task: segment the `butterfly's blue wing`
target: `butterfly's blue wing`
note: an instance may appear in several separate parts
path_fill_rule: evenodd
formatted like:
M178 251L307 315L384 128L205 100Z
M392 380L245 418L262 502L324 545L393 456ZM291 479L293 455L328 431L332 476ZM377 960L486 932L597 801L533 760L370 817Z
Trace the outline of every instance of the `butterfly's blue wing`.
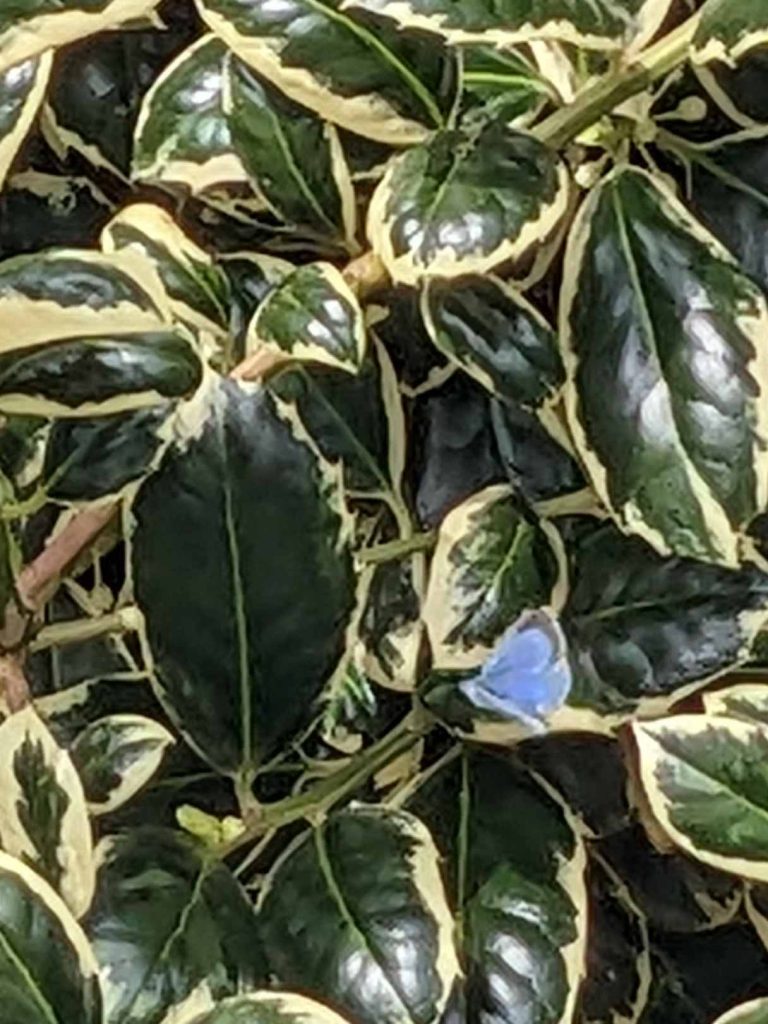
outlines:
M525 614L506 632L478 675L460 684L460 689L475 706L491 711L501 717L521 720L529 724L538 722L564 704L570 690L572 679L567 657L566 642L556 619L548 612L541 610Z

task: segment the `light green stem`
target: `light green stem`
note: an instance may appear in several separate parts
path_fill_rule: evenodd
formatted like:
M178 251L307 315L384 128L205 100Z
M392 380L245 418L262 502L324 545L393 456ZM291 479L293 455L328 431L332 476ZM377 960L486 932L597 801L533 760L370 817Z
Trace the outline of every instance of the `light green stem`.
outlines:
M623 102L642 91L687 60L701 15L695 14L657 43L644 50L615 74L604 76L577 95L573 102L561 108L531 129L532 134L555 149L560 149Z

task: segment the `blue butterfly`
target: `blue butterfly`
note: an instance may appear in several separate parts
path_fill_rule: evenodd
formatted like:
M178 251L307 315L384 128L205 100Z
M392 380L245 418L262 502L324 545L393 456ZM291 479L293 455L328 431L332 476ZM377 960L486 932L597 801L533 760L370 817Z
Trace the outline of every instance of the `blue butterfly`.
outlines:
M540 609L522 614L505 633L477 675L458 684L461 692L475 707L492 712L496 717L521 721L537 733L545 730L545 718L564 704L571 689L572 677L567 655L567 644L560 625L552 613Z

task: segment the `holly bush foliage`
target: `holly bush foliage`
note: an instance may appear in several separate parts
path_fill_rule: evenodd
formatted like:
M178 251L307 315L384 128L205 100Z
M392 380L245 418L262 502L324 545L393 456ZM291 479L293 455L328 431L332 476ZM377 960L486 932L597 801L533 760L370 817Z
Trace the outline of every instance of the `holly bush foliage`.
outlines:
M768 721L768 3L754 0L184 0L0 0L0 1024L762 1024L768 1020Z

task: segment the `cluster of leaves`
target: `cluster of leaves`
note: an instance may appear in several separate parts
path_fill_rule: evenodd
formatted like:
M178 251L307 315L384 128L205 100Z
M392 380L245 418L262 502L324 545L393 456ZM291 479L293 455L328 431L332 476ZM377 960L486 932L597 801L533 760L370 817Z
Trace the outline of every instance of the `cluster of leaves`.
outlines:
M21 0L0 0L0 1022L10 1024L764 1024L768 1015L768 150L768 4L759 0Z

